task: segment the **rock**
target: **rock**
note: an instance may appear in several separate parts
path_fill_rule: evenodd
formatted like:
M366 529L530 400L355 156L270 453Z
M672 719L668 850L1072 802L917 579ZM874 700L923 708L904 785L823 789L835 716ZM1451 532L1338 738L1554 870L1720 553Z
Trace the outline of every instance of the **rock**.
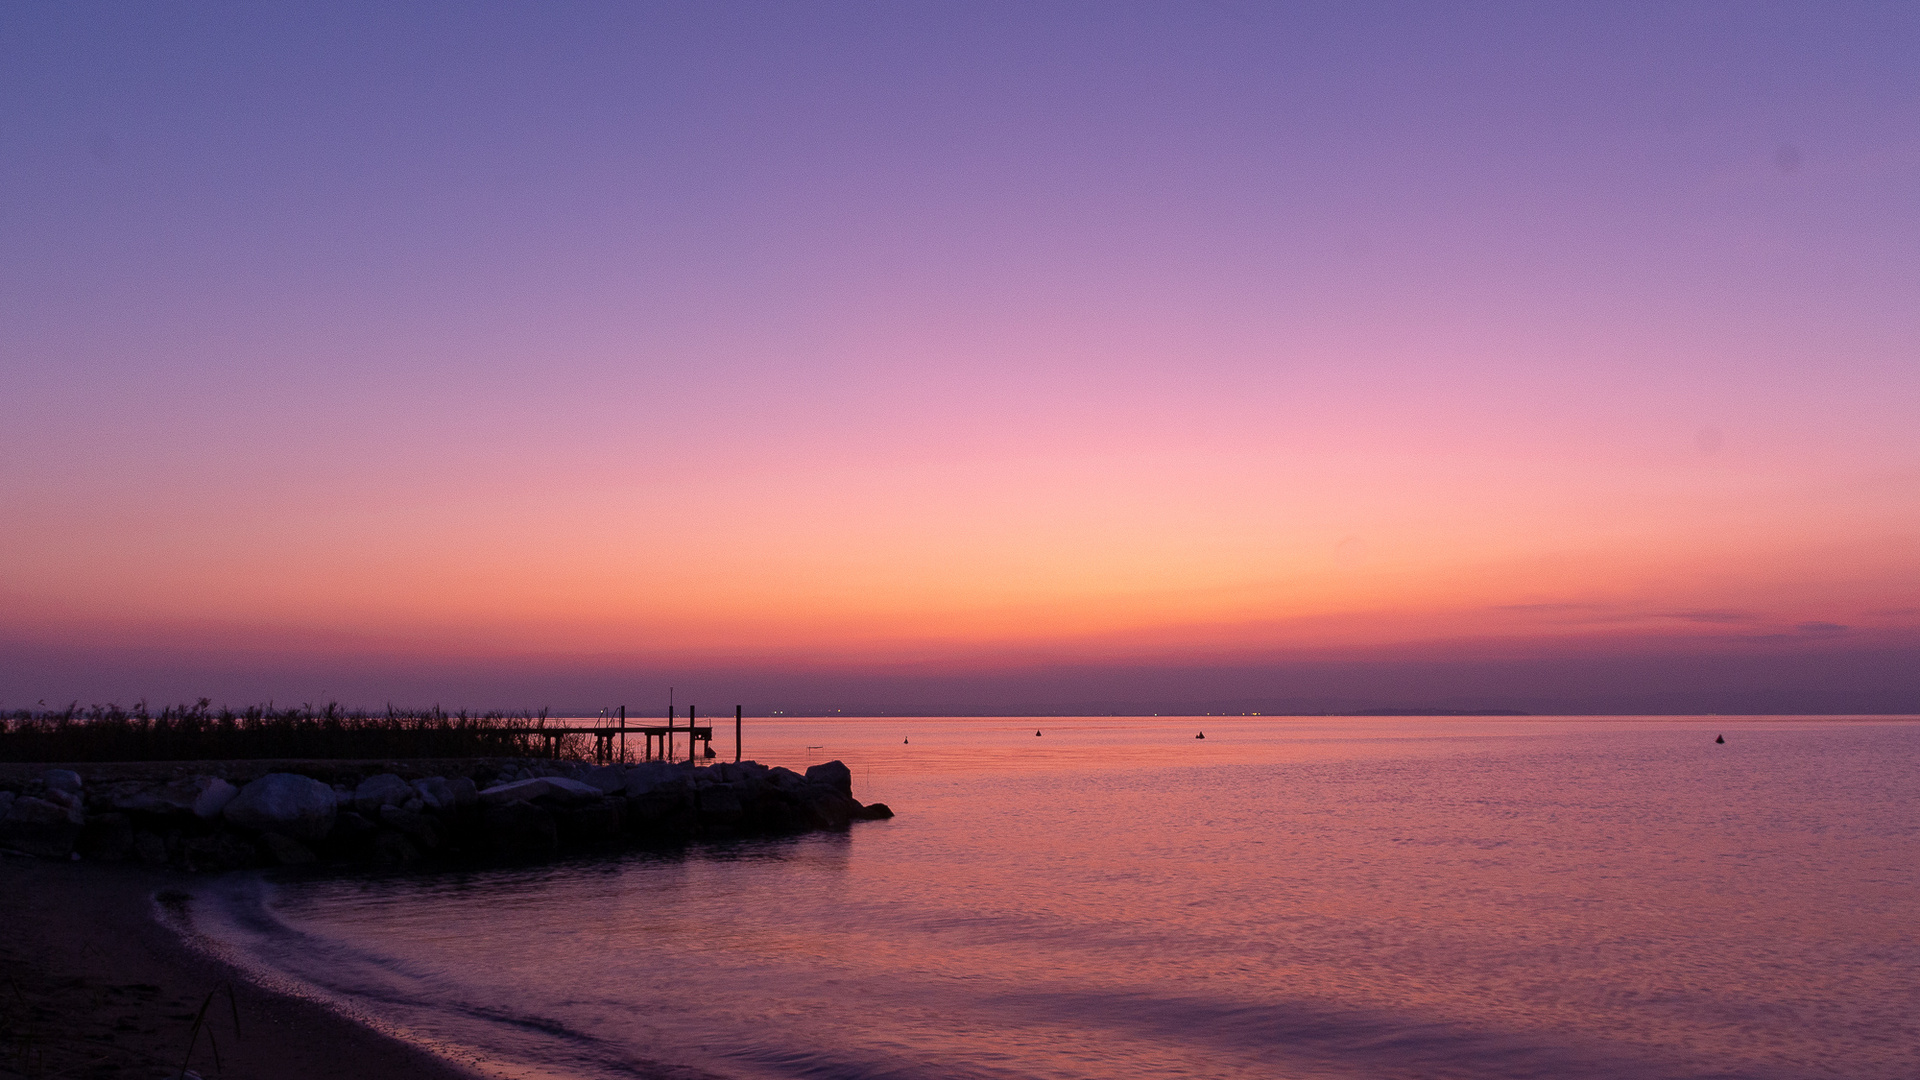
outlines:
M353 840L365 838L378 830L378 826L366 817L354 811L349 810L338 812L334 829L330 835L340 839Z
M715 785L699 792L697 797L698 811L703 824L725 827L737 826L745 818L745 809L735 789L731 786Z
M253 864L258 858L258 851L252 844L232 833L223 831L212 835L194 837L184 840L181 845L181 856L188 869L198 871L215 871L241 868Z
M20 796L13 801L5 818L0 820L0 846L42 857L64 859L70 856L80 832L82 817L70 808L34 796Z
M530 778L495 785L479 792L478 798L481 805L491 807L526 801L548 794L551 789L548 780L540 778Z
M212 820L221 814L226 804L238 794L238 788L221 778L203 775L159 785L128 782L114 785L107 800L112 809L123 812L162 816L191 814L205 820Z
M784 791L798 791L806 786L805 779L791 770L780 766L776 766L769 770L767 778L777 788Z
M369 817L377 816L383 806L403 804L416 795L414 789L395 774L380 774L367 779L358 785L353 798L354 810Z
M851 771L840 760L835 760L809 767L806 771L805 778L809 783L824 784L838 791L842 794L851 797L852 779Z
M816 787L801 796L801 805L809 824L815 827L835 830L846 828L858 805L851 797L825 787Z
M626 779L623 770L615 766L599 766L588 770L582 781L604 794L613 794L623 792L626 786Z
M328 785L308 777L289 773L271 773L248 784L224 808L223 815L227 821L237 826L258 832L275 832L300 840L315 841L323 839L333 827L337 811L335 792Z
M0 791L0 819L4 819L10 809L12 804L16 797L15 793L8 791Z
M406 865L419 860L420 854L408 838L397 832L383 830L374 837L371 851L374 862L378 865L385 867Z
M157 834L147 831L136 831L134 835L133 854L142 863L149 866L164 866L168 861L168 852L165 840Z
M84 816L84 800L79 794L61 789L46 789L44 800L61 807L77 818Z
M854 816L862 820L884 820L893 818L895 815L887 805L879 802L874 802L858 808Z
M425 806L434 810L452 810L456 804L456 796L451 784L444 777L433 777L414 780L411 786Z
M275 862L282 866L311 864L318 861L317 856L310 848L296 840L277 833L268 832L260 837L261 845Z
M634 765L625 770L625 794L631 797L644 795L659 788L678 784L684 780L686 774L677 766L668 762L653 761Z
M447 783L453 794L453 804L455 808L464 808L478 805L478 790L477 786L472 778L463 776L450 779Z
M482 823L488 843L495 855L511 859L547 858L556 853L558 845L556 825L552 815L527 801L517 800L489 806L483 812Z
M380 819L383 824L407 837L410 841L422 848L430 850L439 847L439 837L431 821L421 813L394 806L385 806L380 811Z
M239 788L222 778L209 776L199 776L183 783L194 792L190 805L191 813L203 820L211 820L221 815L226 806L239 794Z
M557 798L564 802L579 803L597 802L604 797L604 793L589 784L562 776L555 776L544 779L549 788L548 794Z
M109 812L92 816L81 829L74 846L84 857L110 862L123 861L134 855L135 835L131 820L126 814Z
M558 839L569 845L591 845L608 843L621 837L624 826L624 798L603 797L591 803L562 806L552 811Z
M83 781L75 771L60 769L50 769L42 773L41 779L49 792L58 791L77 796L81 795L83 788Z

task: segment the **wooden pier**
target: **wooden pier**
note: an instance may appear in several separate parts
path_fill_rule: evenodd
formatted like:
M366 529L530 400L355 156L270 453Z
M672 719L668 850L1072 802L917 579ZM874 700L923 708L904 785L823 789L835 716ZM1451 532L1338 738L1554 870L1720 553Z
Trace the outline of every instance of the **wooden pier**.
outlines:
M637 735L643 742L643 760L677 761L675 746L682 737L686 740L686 760L690 762L699 757L712 758L713 726L696 724L696 708L689 705L686 726L676 726L673 710L670 706L666 725L628 724L625 707L621 705L616 723L575 726L531 727L523 729L526 734L547 739L548 757L557 756L559 739L580 735L591 735L594 739L594 761L603 764L627 760L626 735ZM736 745L735 762L741 759L742 707L736 706L735 725Z

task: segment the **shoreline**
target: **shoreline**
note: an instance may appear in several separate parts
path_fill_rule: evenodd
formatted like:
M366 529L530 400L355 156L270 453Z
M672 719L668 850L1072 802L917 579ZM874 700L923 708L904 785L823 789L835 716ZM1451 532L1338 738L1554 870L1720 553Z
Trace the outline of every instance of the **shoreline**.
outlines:
M480 1074L363 1025L318 1002L264 988L238 969L191 946L155 917L155 896L195 881L194 875L140 867L83 862L62 864L8 854L0 857L0 969L6 973L0 992L0 1020L7 1041L0 1049L0 1077L140 1078L150 1080L179 1075L197 1017L210 994L215 996L186 1068L207 1077L218 1076L238 1080L322 1080L348 1072L368 1080L475 1080Z

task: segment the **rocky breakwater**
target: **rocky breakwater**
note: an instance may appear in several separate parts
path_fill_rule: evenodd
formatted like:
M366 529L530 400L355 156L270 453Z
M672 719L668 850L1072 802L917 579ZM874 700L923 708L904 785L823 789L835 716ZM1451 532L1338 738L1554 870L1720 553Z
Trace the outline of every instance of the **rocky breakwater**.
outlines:
M54 859L88 858L205 870L322 863L398 866L424 861L476 862L541 859L567 853L713 837L787 834L894 816L884 804L862 805L852 797L851 772L838 760L811 767L804 774L751 762L699 766L661 761L625 766L531 760L481 763L435 775L405 775L403 763L386 763L399 771L357 774L350 763L302 763L301 769L248 775L158 775L88 780L72 770L52 769L0 793L0 849Z

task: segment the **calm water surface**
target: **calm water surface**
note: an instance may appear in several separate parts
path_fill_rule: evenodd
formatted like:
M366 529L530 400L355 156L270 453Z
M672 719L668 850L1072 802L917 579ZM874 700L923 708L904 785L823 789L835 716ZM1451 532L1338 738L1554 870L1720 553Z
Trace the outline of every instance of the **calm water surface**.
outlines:
M682 852L493 872L274 883L234 877L209 890L197 912L200 929L260 972L498 1076L524 1077L710 1076L743 1078L1920 1077L1920 722L1699 720L1154 719L752 721L746 756L792 767L838 757L853 767L857 798L889 802L900 816L836 835L697 846Z

